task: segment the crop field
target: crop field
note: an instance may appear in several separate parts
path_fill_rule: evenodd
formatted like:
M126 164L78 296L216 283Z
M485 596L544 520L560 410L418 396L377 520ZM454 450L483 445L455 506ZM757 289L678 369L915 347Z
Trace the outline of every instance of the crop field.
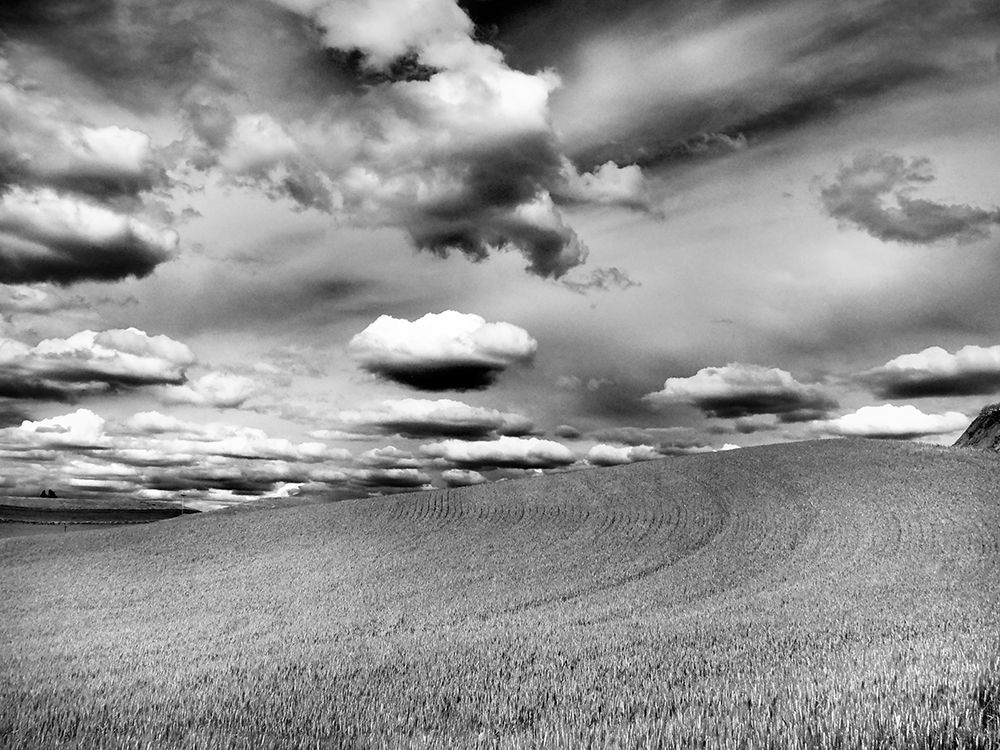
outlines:
M904 443L837 440L764 447L419 494L252 512L211 513L95 532L0 539L0 642L0 747L21 748L1000 748L1000 459L993 454Z

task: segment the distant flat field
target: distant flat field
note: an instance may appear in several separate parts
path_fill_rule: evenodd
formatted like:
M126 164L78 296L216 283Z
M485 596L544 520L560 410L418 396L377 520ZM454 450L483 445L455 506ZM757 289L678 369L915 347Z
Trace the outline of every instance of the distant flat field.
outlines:
M75 506L64 500L55 505L47 505L52 501L36 501L16 505L0 504L0 538L16 536L28 536L98 529L133 523L148 523L182 515L182 509L173 507L153 508L120 507L116 508Z
M23 536L31 536L41 534L62 534L70 531L93 530L100 528L100 526L79 524L55 524L27 523L11 521L0 522L0 538Z
M304 748L324 747L559 748L613 747L1000 748L1000 459L995 454L901 443L838 440L762 447L444 491L245 513L212 513L85 533L0 539L0 643L0 743L7 747Z

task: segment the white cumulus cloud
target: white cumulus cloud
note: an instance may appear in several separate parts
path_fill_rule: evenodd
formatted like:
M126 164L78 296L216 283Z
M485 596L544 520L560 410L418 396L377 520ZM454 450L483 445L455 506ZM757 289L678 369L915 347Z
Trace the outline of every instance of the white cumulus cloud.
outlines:
M661 458L662 454L653 446L647 445L625 446L615 446L607 444L598 444L589 449L585 459L590 463L597 466L608 466L633 463Z
M983 395L1000 391L1000 345L988 347L969 345L958 349L954 354L938 346L927 348L918 353L905 354L888 361L883 365L860 374L858 378L880 397L891 399L936 396Z
M731 363L721 367L709 367L699 370L694 376L667 378L662 390L647 395L645 399L653 405L684 403L694 405L710 416L724 418L737 418L758 414L777 414L782 421L801 421L819 416L836 404L817 386L800 383L787 371L777 368L768 368L753 364Z
M877 406L864 406L852 413L832 419L813 422L814 429L830 434L846 436L898 439L908 439L953 433L965 429L970 422L969 418L960 412L950 411L939 414L927 414L912 405L897 406L889 404Z
M490 441L471 442L460 440L449 440L422 446L420 452L429 457L438 458L462 468L553 468L572 464L577 459L570 449L557 442L535 438L503 437Z
M521 415L480 407L471 406L463 402L446 399L431 400L421 399L402 399L385 401L365 409L340 412L337 417L348 430L373 432L390 435L397 434L407 437L450 437L481 438L496 434L523 435L532 429L532 422Z
M138 386L183 382L186 368L196 360L187 346L164 335L150 335L135 328L100 331L84 330L65 338L44 339L32 347L13 339L0 337L0 394L11 397L60 399L75 394L104 390L114 386Z
M364 369L381 376L423 390L463 390L483 388L492 383L498 374L514 364L531 362L539 345L524 329L506 322L488 322L480 316L449 310L438 314L430 313L414 321L383 315L350 340L349 351Z
M167 404L185 404L223 408L235 408L240 406L259 390L258 383L251 378L235 374L216 372L210 372L182 385L161 387L158 393L161 400Z

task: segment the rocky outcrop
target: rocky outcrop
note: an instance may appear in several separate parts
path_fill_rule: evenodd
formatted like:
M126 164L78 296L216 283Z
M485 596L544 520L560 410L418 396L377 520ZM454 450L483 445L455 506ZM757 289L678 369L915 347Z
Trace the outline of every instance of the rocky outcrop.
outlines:
M966 447L1000 452L1000 402L984 408L959 439L955 443L955 447Z

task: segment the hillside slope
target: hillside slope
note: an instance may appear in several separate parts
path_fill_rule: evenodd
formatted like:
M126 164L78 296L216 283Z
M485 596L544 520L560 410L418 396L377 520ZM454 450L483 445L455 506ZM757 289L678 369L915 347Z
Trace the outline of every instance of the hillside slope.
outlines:
M955 443L955 447L965 447L1000 452L1000 403L986 406Z
M29 747L43 735L91 745L113 735L122 746L285 747L513 747L666 746L705 737L715 744L853 746L880 736L906 746L951 746L948 741L1000 743L997 712L1000 645L1000 463L990 454L884 442L825 441L759 448L414 495L251 513L218 513L78 535L10 539L0 542L3 597L0 736Z

